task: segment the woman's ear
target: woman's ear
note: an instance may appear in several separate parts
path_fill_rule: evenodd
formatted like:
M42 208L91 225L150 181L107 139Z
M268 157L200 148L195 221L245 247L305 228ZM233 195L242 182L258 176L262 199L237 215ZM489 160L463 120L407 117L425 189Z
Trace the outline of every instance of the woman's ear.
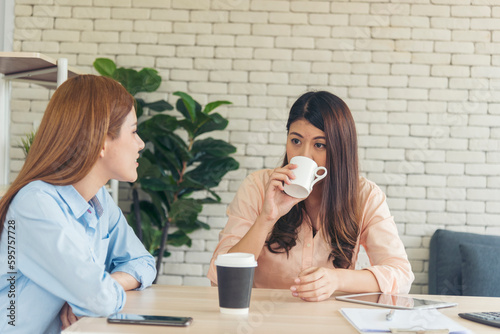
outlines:
M99 156L100 158L104 158L105 154L108 144L108 141L111 139L107 136L106 135L105 141L100 152Z

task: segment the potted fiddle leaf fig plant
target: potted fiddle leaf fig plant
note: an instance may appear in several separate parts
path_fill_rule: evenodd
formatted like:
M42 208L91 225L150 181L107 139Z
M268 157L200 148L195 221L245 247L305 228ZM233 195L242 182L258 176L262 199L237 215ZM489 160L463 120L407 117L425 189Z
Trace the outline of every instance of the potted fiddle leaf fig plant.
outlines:
M152 117L143 117L138 124L138 134L146 144L146 148L142 151L139 159L138 178L132 185L133 201L128 221L147 249L157 257L157 268L159 272L163 257L168 256L167 245L176 246L191 246L192 241L188 234L199 229L209 229L210 226L198 218L205 204L219 203L221 199L214 190L227 172L238 169L239 163L229 155L236 151L235 147L225 141L207 136L210 132L224 130L229 121L214 110L220 106L230 104L228 101L216 101L208 103L204 107L185 92L173 92L178 98L174 107L181 116L168 115L163 112L174 109L167 101L146 102L136 98L136 108L139 117L146 108L153 111ZM137 71L130 69L117 68L113 61L103 58L98 58L93 65L100 74L116 79L134 96L140 92L152 92L158 89L161 79L154 69L147 68Z

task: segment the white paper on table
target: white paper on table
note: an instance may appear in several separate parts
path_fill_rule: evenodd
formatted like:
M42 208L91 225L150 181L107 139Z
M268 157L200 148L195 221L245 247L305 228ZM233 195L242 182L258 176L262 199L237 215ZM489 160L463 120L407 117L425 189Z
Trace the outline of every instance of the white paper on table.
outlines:
M350 308L341 308L340 312L356 329L362 333L367 332L391 332L391 329L433 330L442 329L448 329L450 333L471 333L469 330L452 320L435 309L415 310L396 310L391 321L386 320L386 316L390 310L388 309L372 309Z

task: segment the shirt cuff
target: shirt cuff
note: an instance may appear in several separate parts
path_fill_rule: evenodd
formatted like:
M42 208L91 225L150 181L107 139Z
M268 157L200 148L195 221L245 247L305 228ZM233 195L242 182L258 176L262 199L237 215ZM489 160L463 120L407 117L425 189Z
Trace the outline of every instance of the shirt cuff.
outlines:
M137 260L126 263L118 266L113 269L112 273L117 272L124 272L130 275L136 279L141 285L135 290L142 290L150 286L154 280L156 276L156 269L149 262L142 259L137 259Z
M409 293L410 287L414 277L412 272L408 273L404 273L401 269L397 269L393 267L389 266L382 266L378 265L365 268L363 270L369 270L375 277L379 285L381 292L391 294L404 294Z

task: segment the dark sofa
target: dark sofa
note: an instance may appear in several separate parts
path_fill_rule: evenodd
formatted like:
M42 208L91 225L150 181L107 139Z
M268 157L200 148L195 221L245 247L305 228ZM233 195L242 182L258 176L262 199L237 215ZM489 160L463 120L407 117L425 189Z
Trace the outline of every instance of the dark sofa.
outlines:
M429 294L448 295L491 296L500 297L500 236L485 235L472 233L450 231L437 229L431 239L429 266Z

